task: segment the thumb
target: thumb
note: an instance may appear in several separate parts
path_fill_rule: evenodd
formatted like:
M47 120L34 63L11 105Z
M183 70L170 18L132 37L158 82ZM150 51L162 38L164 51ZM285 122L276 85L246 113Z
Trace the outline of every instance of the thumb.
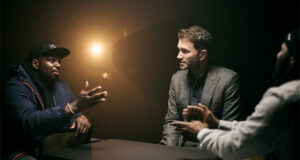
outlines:
M207 107L204 105L200 103L199 102L198 106L203 109L206 110L207 110Z
M71 127L70 128L70 129L74 129L76 125L75 122L76 121L74 121Z

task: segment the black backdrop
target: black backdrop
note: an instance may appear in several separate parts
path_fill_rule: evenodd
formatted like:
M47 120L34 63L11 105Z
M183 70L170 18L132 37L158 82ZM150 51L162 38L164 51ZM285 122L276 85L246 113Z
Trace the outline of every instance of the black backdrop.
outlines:
M94 125L94 136L101 138L118 138L158 143L161 137L163 120L167 109L168 88L172 74L178 70L178 65L176 60L177 50L177 31L181 28L185 28L194 25L201 25L212 33L215 43L215 54L209 55L210 62L227 67L237 72L240 76L242 92L244 117L250 114L264 92L271 84L271 75L274 68L276 54L280 48L284 34L293 28L298 27L299 19L299 1L291 1L265 2L259 1L209 1L199 0L181 1L177 0L157 1L136 1L132 0L108 1L55 0L49 1L31 1L1 0L1 86L9 78L9 65L23 63L31 48L41 40L52 40L61 46L69 48L72 54L63 60L62 73L62 79L66 80L77 96L85 80L89 80L92 87L101 83L105 89L109 91L109 97L107 102L85 112ZM86 42L96 37L100 37L104 46L104 55L99 59L89 57ZM103 71L111 74L111 80L100 78Z

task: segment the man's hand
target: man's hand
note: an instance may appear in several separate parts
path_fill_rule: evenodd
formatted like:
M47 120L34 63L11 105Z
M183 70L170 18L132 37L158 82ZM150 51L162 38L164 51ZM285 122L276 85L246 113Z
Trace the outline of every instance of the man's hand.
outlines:
M179 121L175 121L171 123L176 127L175 129L179 131L183 131L186 136L196 138L198 133L200 133L198 132L204 128L208 128L207 127L203 122L194 120L190 122Z
M214 115L206 106L199 103L198 106L189 106L183 110L183 116L187 117L188 120L198 120L202 123L208 128L213 129L218 128L219 124L219 119L217 119Z
M107 91L104 91L100 92L100 91L102 87L100 86L98 86L90 90L87 89L89 85L88 81L86 81L85 85L81 91L80 94L69 106L70 107L72 111L66 106L65 109L67 113L69 113L73 111L75 113L85 110L86 110L92 107L105 101L106 101L106 98L108 95Z
M83 135L81 134L86 134L89 130L91 126L91 124L87 118L88 117L86 117L83 115L80 116L74 120L73 124L72 124L71 128L75 128L76 130L76 136Z

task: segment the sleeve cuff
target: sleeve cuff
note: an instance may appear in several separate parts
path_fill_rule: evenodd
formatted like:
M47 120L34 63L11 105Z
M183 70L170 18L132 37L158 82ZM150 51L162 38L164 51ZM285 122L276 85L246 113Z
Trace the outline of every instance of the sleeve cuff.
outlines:
M232 125L232 122L228 121L220 120L219 123L218 129L226 130L230 130Z
M203 142L203 140L207 134L211 131L211 129L205 128L201 130L200 130L198 134L197 135L197 139L200 141L199 148L199 149L203 150L204 149L203 146L205 144L201 143L201 142Z
M200 141L201 140L203 135L204 135L211 130L207 128L203 128L203 129L199 131L197 135L197 139Z
M220 120L219 123L218 129L225 130L230 130L232 125L232 122L223 120ZM205 134L211 131L211 129L205 128L201 130L200 130L197 135L198 140L201 141L203 135L207 135Z

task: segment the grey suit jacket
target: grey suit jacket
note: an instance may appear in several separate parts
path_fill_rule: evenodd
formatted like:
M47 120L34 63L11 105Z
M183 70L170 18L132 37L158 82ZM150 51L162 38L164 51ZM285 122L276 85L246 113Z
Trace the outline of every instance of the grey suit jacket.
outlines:
M239 76L233 71L223 67L213 66L209 66L207 76L203 88L201 100L201 103L207 106L214 114L218 119L229 120L229 121L236 120L240 116L241 108L240 110ZM179 131L175 131L175 127L171 125L171 122L178 120L183 120L182 113L183 109L189 105L189 82L187 76L188 70L180 70L173 75L169 91L168 110L165 118L163 134L162 141L159 143L164 144L171 146L180 147L184 143L183 136Z

